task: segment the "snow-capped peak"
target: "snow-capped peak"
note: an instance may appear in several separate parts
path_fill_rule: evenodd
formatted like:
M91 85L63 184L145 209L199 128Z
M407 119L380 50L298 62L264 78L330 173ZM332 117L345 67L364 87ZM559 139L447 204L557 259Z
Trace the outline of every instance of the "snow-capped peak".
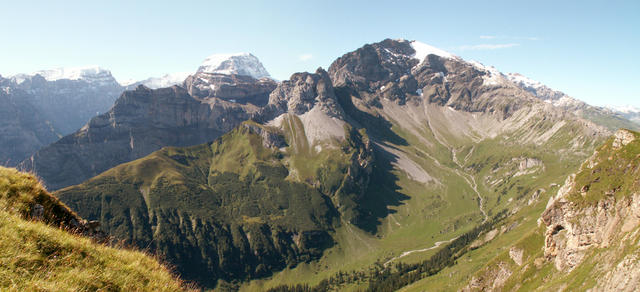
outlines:
M411 47L416 51L413 57L421 61L422 62L428 55L433 54L441 57L448 58L457 58L457 56L445 51L429 45L415 40L410 42Z
M606 107L621 113L628 114L640 114L640 108L635 107L630 105L625 105L627 106L608 106Z
M198 69L197 72L222 74L231 75L233 74L250 76L258 79L271 76L263 66L259 59L249 53L235 53L233 54L215 54L207 57Z
M93 67L83 67L63 68L59 68L34 72L33 75L40 75L49 81L54 81L62 79L76 80L83 79L93 79L97 77L100 78L108 76L111 76L111 71L95 66Z
M18 84L31 77L38 75L42 76L46 81L69 80L84 80L88 82L98 82L102 83L115 81L110 71L96 66L89 67L75 67L59 68L37 71L30 74L18 74L11 77Z
M140 81L136 81L132 79L121 82L119 83L123 86L128 86L142 84L149 88L153 89L169 87L175 85L179 85L183 83L188 76L192 74L191 72L178 72L166 74L161 77L151 77Z

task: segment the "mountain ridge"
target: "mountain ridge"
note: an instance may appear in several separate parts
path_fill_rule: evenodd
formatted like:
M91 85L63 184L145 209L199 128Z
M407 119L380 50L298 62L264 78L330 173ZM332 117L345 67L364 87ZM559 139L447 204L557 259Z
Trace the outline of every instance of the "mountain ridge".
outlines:
M262 291L279 283L289 283L299 278L286 276L303 271L318 271L320 275L337 271L344 266L334 261L343 256L353 259L348 265L366 267L381 259L390 259L409 251L460 236L505 208L517 210L516 202L541 201L535 195L541 185L553 182L558 174L563 175L609 134L608 130L546 103L513 84L499 78L491 69L456 58L445 58L431 54L419 61L409 41L384 40L345 54L334 62L327 71L319 69L314 73L298 73L276 85L265 107L256 107L250 117L256 121L237 124L230 133L221 136L213 142L185 148L164 148L153 154L111 169L81 184L61 189L57 194L76 209L85 210L88 219L114 218L106 221L110 231L127 240L143 238L141 245L153 236L162 236L156 248L172 256L174 263L181 265L185 274L214 286L226 282ZM277 209L264 213L250 209L240 209L235 215L222 217L207 223L215 230L228 217L238 221L238 234L226 238L235 243L215 246L198 241L169 239L171 234L192 232L182 222L192 221L193 210L173 203L177 193L184 202L211 200L222 193L211 192L262 178L266 173L277 174L283 182L300 183L312 193L318 192L328 208L332 223L318 227L331 244L319 248L309 260L287 256L289 240L280 236L273 224L282 218ZM208 251L225 251L225 260L209 263L196 271L187 270L182 259L199 257L201 248ZM233 267L234 274L220 274L220 270L229 259L251 258L256 247L267 256ZM290 189L281 186L280 191L265 191L276 201L292 196ZM251 224L263 224L262 232L252 229L247 251L243 238ZM227 208L205 203L208 212L226 212ZM415 241L400 241L401 235L417 231ZM161 227L161 222L175 231L150 232ZM95 205L104 199L115 203L111 205ZM198 98L198 102L218 99L207 96ZM140 169L156 169L151 177ZM161 91L139 88L151 95ZM254 160L259 153L274 155ZM140 100L144 95L131 95L132 101ZM263 172L278 164L278 171ZM499 179L510 172L514 179ZM156 166L138 167L142 161ZM186 90L174 86L173 92ZM125 208L117 207L124 202L129 205ZM342 134L334 135L342 125ZM504 150L496 155L496 146ZM301 228L295 224L286 228Z

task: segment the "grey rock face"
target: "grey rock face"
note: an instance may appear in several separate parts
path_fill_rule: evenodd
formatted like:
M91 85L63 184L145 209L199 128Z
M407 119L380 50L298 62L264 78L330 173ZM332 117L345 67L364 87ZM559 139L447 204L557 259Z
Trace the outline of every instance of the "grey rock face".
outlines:
M513 91L516 87L499 84L492 86L484 86L484 80L490 73L458 58L451 58L430 54L423 60L419 60L414 57L415 51L409 41L388 40L366 46L338 58L329 68L329 74L336 88L349 88L356 91L358 96L371 106L380 106L380 98L394 101L399 104L410 102L425 102L451 107L457 110L494 113L505 118L532 100L534 97L520 91L518 97Z
M338 103L333 88L332 82L327 72L319 67L315 74L305 72L293 74L290 79L281 83L269 96L269 104L265 110L273 112L271 118L283 113L288 112L298 115L304 114L309 111L317 105L319 105L322 111L332 117L338 117L344 119L344 112Z
M20 167L25 170L35 171L44 181L47 187L52 190L79 183L121 163L137 159L165 146L188 146L211 141L249 118L258 108L250 104L246 105L229 102L215 98L198 100L189 95L186 89L177 86L154 90L140 86L136 90L123 93L110 111L94 118L83 128L42 149L21 163Z
M242 125L250 131L259 135L262 139L262 145L266 148L274 148L278 149L287 146L284 136L283 136L275 131L270 131L263 128L257 125L246 123Z
M5 165L14 166L40 148L58 139L58 135L50 123L45 119L40 111L28 101L32 96L22 90L12 88L1 84L4 81L0 78L0 164Z
M277 83L269 78L256 79L250 76L238 75L230 75L201 72L188 77L185 81L185 86L190 94L195 97L204 99L213 97L228 101L244 104L250 103L259 106L263 106L267 103L269 94L276 88Z
M614 243L617 236L634 228L640 224L640 195L636 194L630 197L617 201L613 197L608 197L600 201L595 205L584 208L565 200L560 199L543 213L541 219L547 229L545 235L545 256L554 262L556 268L560 271L570 271L582 262L589 249L606 247Z
M43 77L39 75L22 77L25 79L17 83L14 76L13 87L29 93L28 101L42 113L44 119L50 121L53 127L63 135L71 133L77 130L87 123L94 116L107 111L124 89L111 75L107 70L91 80L80 79L76 80L63 79L52 81L48 81Z

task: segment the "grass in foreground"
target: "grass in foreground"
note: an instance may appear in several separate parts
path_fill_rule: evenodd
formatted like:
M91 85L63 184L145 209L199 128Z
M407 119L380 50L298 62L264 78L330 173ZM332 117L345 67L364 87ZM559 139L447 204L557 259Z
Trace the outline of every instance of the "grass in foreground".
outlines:
M53 217L76 216L70 210L47 192L33 176L10 169L0 167L0 290L27 291L176 291L185 289L183 283L172 275L168 269L151 257L141 252L110 247L94 243L91 239L72 234L64 230L53 227L45 222L56 223ZM36 202L45 206L45 215L42 222L27 219L29 211ZM53 213L52 208L58 210Z

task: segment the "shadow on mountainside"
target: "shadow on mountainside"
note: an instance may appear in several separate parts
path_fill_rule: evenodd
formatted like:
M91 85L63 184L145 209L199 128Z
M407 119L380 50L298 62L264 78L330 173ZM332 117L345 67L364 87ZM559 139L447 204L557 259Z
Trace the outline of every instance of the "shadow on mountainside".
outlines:
M383 218L397 211L388 208L390 206L399 206L410 197L399 192L400 187L397 184L398 176L392 172L393 168L392 162L398 157L373 143L374 147L375 160L369 183L367 190L359 203L360 217L354 224L365 231L375 234ZM334 90L342 107L347 115L357 127L365 128L372 142L384 143L404 146L408 145L408 142L391 130L392 124L381 116L377 116L360 110L353 103L351 99L352 95L358 97L358 93L349 88L341 87Z

